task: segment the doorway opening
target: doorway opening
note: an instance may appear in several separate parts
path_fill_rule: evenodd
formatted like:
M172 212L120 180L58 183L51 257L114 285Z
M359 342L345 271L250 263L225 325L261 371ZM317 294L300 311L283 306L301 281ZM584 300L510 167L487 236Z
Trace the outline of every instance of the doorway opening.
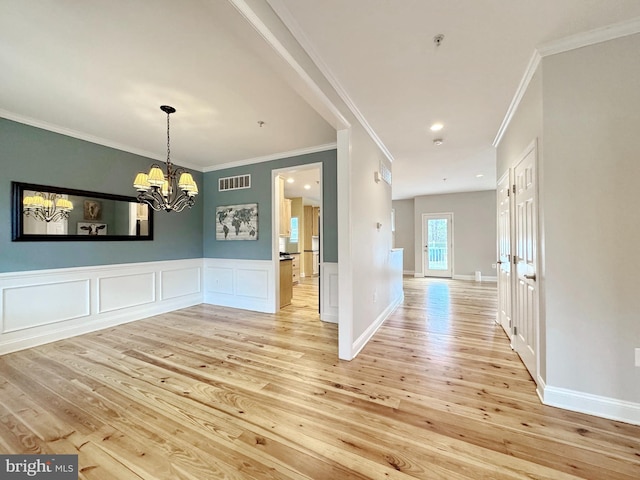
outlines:
M275 282L278 287L276 294L279 308L298 308L302 304L320 314L321 310L320 274L322 261L322 163L313 163L274 170L274 233L273 238L275 270L280 282ZM283 263L291 261L291 266ZM291 279L289 279L289 270L291 270Z

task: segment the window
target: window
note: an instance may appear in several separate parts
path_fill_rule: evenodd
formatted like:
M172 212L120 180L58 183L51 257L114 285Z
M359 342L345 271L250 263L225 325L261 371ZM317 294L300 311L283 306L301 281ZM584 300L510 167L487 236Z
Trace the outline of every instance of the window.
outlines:
M298 243L298 237L299 239L298 230L298 217L292 217L291 220L291 227L290 232L291 232L290 236L289 241L293 243Z

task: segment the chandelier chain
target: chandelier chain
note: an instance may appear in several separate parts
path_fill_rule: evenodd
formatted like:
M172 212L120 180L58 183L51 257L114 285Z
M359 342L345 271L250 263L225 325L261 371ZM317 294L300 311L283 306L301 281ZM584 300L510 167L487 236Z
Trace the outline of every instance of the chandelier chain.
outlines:
M167 162L169 165L170 161L170 115L171 114L167 113Z

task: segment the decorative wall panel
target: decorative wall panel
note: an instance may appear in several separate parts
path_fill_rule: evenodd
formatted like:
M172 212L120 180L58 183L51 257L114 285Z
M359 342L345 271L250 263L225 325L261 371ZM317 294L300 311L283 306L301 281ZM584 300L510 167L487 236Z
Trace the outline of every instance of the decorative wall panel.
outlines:
M35 284L4 288L2 302L2 333L11 332L88 316L90 315L90 284L88 280L78 280L39 284Z

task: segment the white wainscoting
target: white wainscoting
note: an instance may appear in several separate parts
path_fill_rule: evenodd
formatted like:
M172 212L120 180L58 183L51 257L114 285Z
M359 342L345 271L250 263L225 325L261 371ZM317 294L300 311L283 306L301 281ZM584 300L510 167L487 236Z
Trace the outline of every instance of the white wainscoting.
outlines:
M338 323L338 302L339 294L338 271L338 263L323 262L320 267L321 293L320 301L322 302L320 310L321 310L320 317L322 321L333 323Z
M247 260L204 258L204 302L210 304L269 313L276 313L276 298L275 271L272 260Z
M0 355L22 349L101 329L202 303L202 258L195 259L58 269L0 274Z

